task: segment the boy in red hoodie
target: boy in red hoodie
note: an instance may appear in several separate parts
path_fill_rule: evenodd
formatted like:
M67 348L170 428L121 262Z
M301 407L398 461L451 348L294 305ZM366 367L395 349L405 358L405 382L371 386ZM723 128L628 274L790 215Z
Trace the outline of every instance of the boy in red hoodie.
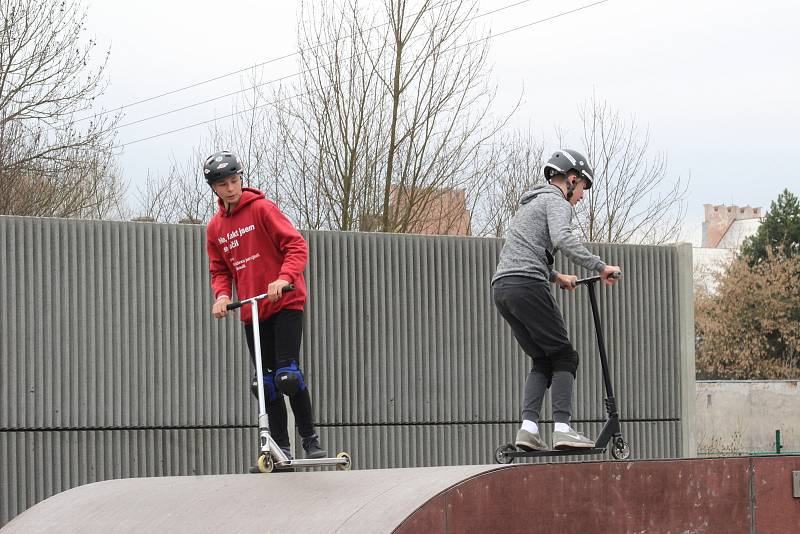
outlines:
M302 336L304 306L306 299L306 288L303 273L308 257L307 244L302 236L274 203L266 199L263 193L255 189L242 187L242 166L237 157L227 150L211 155L204 163L205 178L218 198L219 208L207 226L207 249L210 263L211 283L216 298L211 312L215 318L225 317L228 312L226 306L231 303L233 281L240 301L267 292L268 298L259 301L259 326L267 413L272 437L291 459L286 407L282 395L288 396L307 458L323 458L327 453L321 447L314 427L310 393L298 363ZM239 309L252 361L255 366L252 320L250 306ZM292 283L296 289L283 295L283 288ZM253 394L257 396L257 384L254 379L252 387Z

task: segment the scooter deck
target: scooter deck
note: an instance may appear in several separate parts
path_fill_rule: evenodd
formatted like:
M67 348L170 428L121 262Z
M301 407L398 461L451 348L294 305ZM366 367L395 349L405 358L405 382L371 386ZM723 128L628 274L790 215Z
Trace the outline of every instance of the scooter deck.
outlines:
M508 458L519 458L560 456L577 455L583 455L602 454L606 452L606 448L586 448L580 449L576 448L570 449L555 449L547 450L525 451L519 450L504 452L503 455Z
M299 468L304 467L329 466L340 465L344 466L349 464L350 462L349 458L323 458L319 459L294 459L283 461L275 461L275 467L295 467Z

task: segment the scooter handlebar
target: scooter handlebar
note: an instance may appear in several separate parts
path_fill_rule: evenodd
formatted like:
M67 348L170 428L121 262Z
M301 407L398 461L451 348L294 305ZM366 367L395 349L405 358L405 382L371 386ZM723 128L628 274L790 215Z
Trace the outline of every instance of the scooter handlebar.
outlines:
M238 308L244 305L245 302L241 301L237 301L226 305L226 309L229 310L233 310Z
M248 303L255 300L261 300L268 295L265 293L252 298L230 303L226 307L227 310L233 310L239 308ZM289 284L283 287L282 292L283 293L292 291L296 289L296 286L293 284Z
M598 275L598 276L589 277L577 280L574 285L583 285L600 281L602 280L602 277ZM622 276L622 271L616 271L609 276L609 278L618 279Z

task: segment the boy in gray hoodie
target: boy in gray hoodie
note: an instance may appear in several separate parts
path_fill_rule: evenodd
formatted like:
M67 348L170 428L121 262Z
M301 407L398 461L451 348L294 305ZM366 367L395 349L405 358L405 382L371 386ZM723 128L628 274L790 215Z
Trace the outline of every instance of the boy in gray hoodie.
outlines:
M524 450L544 450L548 448L541 436L538 424L543 399L547 389L551 388L554 424L553 449L592 448L594 442L570 426L572 393L579 358L569 339L563 318L547 283L558 283L563 289L574 290L577 277L553 271L553 255L559 249L573 262L600 274L605 283L614 284L618 279L610 277L621 268L608 265L586 248L572 232L572 208L582 199L584 191L592 187L593 172L586 158L574 150L563 149L555 152L543 169L548 184L539 185L522 197L520 207L511 222L492 282L494 301L501 314L511 327L516 339L534 363L525 384L521 427L516 436L515 445Z

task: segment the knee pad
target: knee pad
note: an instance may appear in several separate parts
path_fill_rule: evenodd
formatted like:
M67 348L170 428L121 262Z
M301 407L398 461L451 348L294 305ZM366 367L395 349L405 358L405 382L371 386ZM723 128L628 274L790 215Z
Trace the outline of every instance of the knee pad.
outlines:
M306 389L304 378L295 360L289 366L280 368L275 371L275 384L278 390L287 396L291 397Z
M566 346L561 350L552 355L552 359L553 371L558 371L569 372L575 377L579 362L579 354L570 346Z
M278 397L278 391L275 383L274 374L269 372L263 376L265 399L266 402L274 402ZM257 377L253 376L251 383L251 391L256 400L258 397L258 388Z
M532 371L545 375L548 379L547 387L549 388L552 380L552 374L554 370L553 363L549 359L543 358L534 358L533 361Z

